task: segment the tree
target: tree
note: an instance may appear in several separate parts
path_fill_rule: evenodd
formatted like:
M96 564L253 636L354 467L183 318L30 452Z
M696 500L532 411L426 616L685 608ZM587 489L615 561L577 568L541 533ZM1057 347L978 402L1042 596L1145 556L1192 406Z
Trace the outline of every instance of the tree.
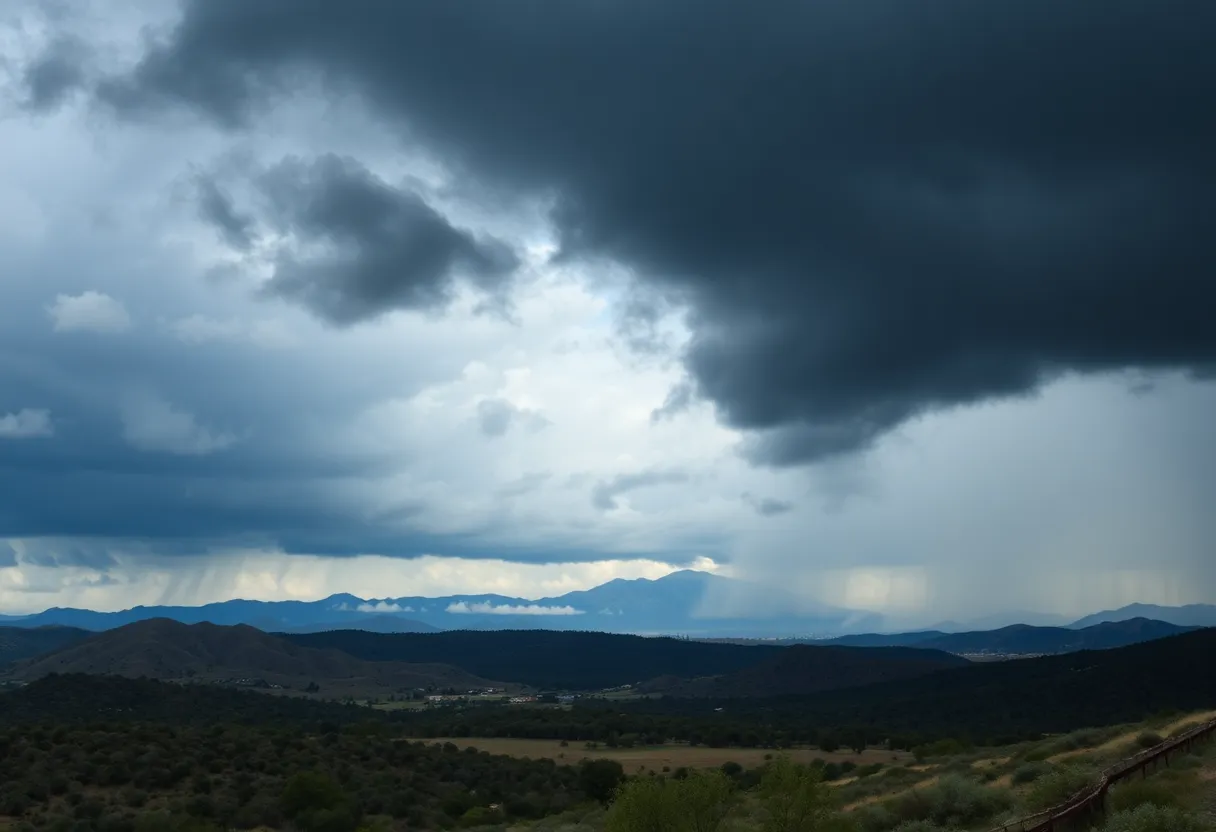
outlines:
M608 812L605 823L605 832L672 832L681 828L681 819L675 793L676 785L657 778L636 778L621 786Z
M618 786L624 778L624 771L620 763L614 760L601 758L595 760L583 761L579 770L579 782L583 792L590 798L606 804L611 800Z
M606 820L606 832L719 832L736 803L736 791L732 780L720 771L694 772L682 779L674 780L652 777L636 777L619 788Z
M680 824L677 828L691 832L716 832L720 829L736 803L737 796L734 783L728 775L720 770L697 771L674 785L675 795Z
M763 832L817 832L827 826L833 816L830 789L823 783L820 768L795 764L787 755L781 755L769 763L762 776L759 789L759 799L765 810Z

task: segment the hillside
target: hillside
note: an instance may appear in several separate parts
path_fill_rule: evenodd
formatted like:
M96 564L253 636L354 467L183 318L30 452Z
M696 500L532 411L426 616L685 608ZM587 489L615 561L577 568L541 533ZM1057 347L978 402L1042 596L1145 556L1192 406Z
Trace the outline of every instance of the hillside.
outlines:
M443 663L368 662L339 651L302 646L244 625L228 627L206 623L190 625L164 619L153 619L98 634L87 641L11 666L3 678L27 682L54 673L110 674L130 677L282 687L299 690L313 682L320 686L322 695L377 695L405 689L429 688L466 690L495 684Z
M208 685L186 685L150 679L80 674L52 674L0 694L0 724L43 723L137 722L179 724L206 724L237 722L246 724L327 722L340 724L366 721L380 716L380 712L367 708L299 697L269 696L255 692Z
M306 647L336 649L369 661L448 662L476 675L544 688L593 690L638 683L666 674L687 677L717 675L745 668L788 648L774 646L746 646L591 632L535 630L531 631L511 630L507 631L452 631L428 634L385 634L351 631L282 635L285 640Z
M798 695L868 685L884 681L908 679L945 669L969 664L966 660L945 652L910 648L856 648L829 646L794 645L749 667L723 675L681 680L669 675L644 683L640 691L675 696L726 699Z
M569 711L540 709L510 712L487 707L409 714L407 724L415 736L508 736L593 741L628 734L656 741L667 738L721 745L760 745L778 742L815 743L826 733L838 738L861 735L874 742L891 740L894 747L911 747L925 741L953 738L982 745L996 745L1074 731L1080 726L1102 726L1139 721L1166 712L1208 711L1216 705L1216 630L1207 629L1112 650L1087 651L1006 662L982 662L899 680L799 696L723 699L669 697L609 702L586 700Z
M57 626L47 626L31 628L0 626L0 667L15 661L45 654L87 638L91 633L77 628Z

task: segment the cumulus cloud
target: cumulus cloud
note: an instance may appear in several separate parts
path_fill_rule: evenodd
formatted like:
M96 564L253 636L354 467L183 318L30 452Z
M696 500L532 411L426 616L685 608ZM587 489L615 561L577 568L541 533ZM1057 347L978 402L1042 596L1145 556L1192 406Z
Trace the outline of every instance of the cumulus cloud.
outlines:
M445 611L450 613L465 614L516 615L540 615L545 616L552 615L561 616L580 615L586 612L568 605L556 606L549 606L533 604L526 605L494 604L483 602L470 603L461 601L449 604Z
M54 303L48 307L55 332L89 332L105 334L122 333L131 327L131 319L124 305L119 301L101 292L90 290L77 295L58 294Z
M27 408L16 412L0 415L0 439L19 439L46 438L54 435L54 427L48 410Z
M232 433L215 432L197 423L193 414L177 408L153 394L141 393L129 396L122 407L123 435L127 442L141 451L165 453L188 456L206 455L227 449L238 440Z

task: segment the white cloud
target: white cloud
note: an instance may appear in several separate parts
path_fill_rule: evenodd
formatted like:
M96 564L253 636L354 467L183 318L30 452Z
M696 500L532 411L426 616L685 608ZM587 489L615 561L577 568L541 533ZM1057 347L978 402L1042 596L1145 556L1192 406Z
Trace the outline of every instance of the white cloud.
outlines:
M551 615L564 616L584 614L584 611L568 605L558 606L547 606L534 604L526 605L492 604L483 602L479 603L456 602L448 605L446 611L450 613L463 614L520 615Z
M193 456L205 455L226 449L236 442L236 437L228 433L216 433L199 425L192 414L176 408L158 397L146 393L129 396L122 408L123 435L128 443L139 450Z
M47 309L53 321L53 329L58 332L91 332L105 334L122 333L131 327L131 318L121 302L106 294L90 290L77 295L58 294L55 302Z
M49 411L42 409L26 409L0 416L0 439L19 439L42 438L53 436L54 428Z
M373 603L364 603L357 606L356 610L360 612L371 613L409 613L415 611L413 607L406 605L401 605L384 601L377 601Z

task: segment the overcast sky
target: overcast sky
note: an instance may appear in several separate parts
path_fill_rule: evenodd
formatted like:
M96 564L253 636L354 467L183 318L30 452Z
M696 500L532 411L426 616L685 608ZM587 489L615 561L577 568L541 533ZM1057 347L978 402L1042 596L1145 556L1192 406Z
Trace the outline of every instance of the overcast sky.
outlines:
M367 597L489 591L532 598L693 565L798 590L808 599L939 620L1013 609L1080 614L1130 602L1216 602L1216 275L1216 110L1216 4L1111 0L1099 8L1039 0L746 2L707 0L451 3L378 0L8 0L0 11L0 74L0 611L206 602L230 597L315 598L343 590Z

